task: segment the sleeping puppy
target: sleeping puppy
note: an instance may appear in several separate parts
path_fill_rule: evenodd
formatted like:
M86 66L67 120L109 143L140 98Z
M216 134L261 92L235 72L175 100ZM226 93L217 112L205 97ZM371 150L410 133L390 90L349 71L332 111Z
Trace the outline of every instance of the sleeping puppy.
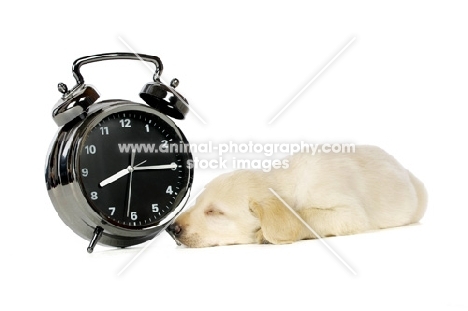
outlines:
M209 183L202 194L198 197L194 206L179 216L169 230L181 243L189 247L204 247L222 245L258 243L284 244L304 239L318 238L273 193L270 188L288 205L321 237L355 234L371 230L408 225L419 221L425 213L427 202L427 194L423 184L391 156L379 148L371 146L356 146L355 153L346 154L320 153L314 155L307 153L301 153L288 157L289 168L273 170L267 173L260 170L240 170L221 175Z

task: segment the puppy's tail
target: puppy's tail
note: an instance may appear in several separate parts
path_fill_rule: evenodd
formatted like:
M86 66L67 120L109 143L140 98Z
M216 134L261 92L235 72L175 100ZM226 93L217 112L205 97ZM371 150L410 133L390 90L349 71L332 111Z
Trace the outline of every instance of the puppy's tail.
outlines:
M412 220L414 223L419 221L424 215L427 208L428 200L428 195L425 187L423 183L418 179L410 172L408 171L411 182L412 183L417 195L418 202L418 206L416 211Z

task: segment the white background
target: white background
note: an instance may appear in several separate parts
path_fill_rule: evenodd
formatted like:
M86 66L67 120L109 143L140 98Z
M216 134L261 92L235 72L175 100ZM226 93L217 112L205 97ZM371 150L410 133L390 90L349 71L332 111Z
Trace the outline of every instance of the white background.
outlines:
M466 117L468 70L467 8L462 1L394 1L379 5L375 1L285 2L236 1L231 3L183 1L107 1L25 1L1 5L1 45L0 74L2 94L1 136L2 184L2 259L1 263L2 305L12 309L64 307L68 310L105 309L249 310L290 309L319 310L357 309L370 310L411 310L418 309L461 310L468 307L466 292L468 276L466 246L467 127ZM47 196L44 180L44 162L48 147L57 128L51 117L51 109L60 96L56 89L58 81L74 85L70 64L78 57L105 52L128 51L121 38L138 52L159 55L165 66L163 77L168 81L176 76L181 82L178 89L206 122L205 126L192 112L185 121L177 122L190 141L285 142L344 142L379 145L393 155L426 184L431 199L427 213L420 225L325 240L358 272L354 276L318 241L307 241L285 246L239 246L192 249L179 248L163 233L121 274L117 275L146 245L120 250L98 246L92 256L86 253L86 243L61 222ZM96 86L104 99L121 98L136 100L143 84L151 80L151 72L138 62L123 61L89 65L82 70L86 81ZM272 125L266 125L352 38L356 39ZM194 194L223 170L198 170L195 175Z

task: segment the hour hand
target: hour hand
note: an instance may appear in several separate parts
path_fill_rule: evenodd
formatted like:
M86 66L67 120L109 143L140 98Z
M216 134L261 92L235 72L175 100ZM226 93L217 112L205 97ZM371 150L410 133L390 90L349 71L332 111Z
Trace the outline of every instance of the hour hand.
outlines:
M100 185L98 186L103 187L107 185L116 181L122 177L128 174L139 167L139 165L143 164L147 161L146 160L138 164L133 167L132 166L128 166L128 167L119 171L113 175L105 179L98 184Z
M114 182L120 178L130 173L131 169L131 166L128 167L119 171L115 174L103 180L99 185L101 187L107 186L106 185Z

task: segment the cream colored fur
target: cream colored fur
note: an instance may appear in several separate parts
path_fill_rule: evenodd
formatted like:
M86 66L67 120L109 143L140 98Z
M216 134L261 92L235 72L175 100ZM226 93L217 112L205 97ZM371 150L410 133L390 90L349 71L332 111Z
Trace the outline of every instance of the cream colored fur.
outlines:
M201 247L221 245L257 243L270 243L277 244L290 243L304 239L317 238L288 209L268 188L271 188L311 226L321 237L353 234L371 230L401 226L417 222L423 217L427 203L427 194L423 184L391 156L379 148L371 146L356 146L356 152L351 154L320 153L315 155L300 153L289 157L289 168L273 170L267 173L254 170L240 170L219 176L209 183L192 208L178 217L175 223L181 230L177 238L182 243L190 247Z

